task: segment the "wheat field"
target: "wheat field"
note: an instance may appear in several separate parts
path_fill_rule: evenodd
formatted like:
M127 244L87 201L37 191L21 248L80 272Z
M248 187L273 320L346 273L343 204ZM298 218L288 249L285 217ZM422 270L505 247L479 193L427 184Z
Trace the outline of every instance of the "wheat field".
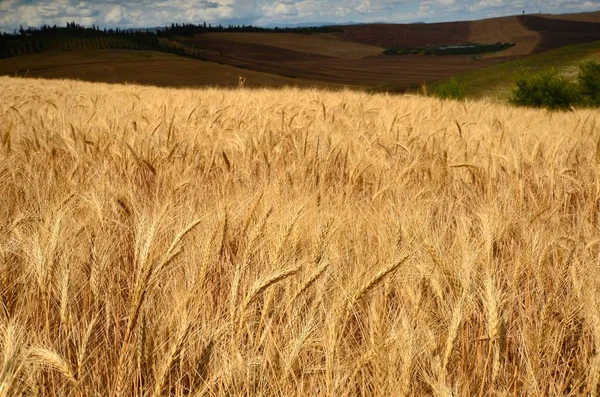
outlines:
M600 113L591 109L562 113L512 108L492 102L452 102L420 97L294 89L270 90L170 89L0 77L0 396L359 396L491 396L596 395L600 387Z

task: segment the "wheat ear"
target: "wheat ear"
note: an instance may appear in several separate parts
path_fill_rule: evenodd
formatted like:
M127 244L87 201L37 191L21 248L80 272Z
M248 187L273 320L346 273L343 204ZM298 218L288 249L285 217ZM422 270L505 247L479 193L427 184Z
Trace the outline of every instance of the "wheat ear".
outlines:
M366 283L362 287L357 290L353 297L353 303L360 301L366 294L376 286L389 274L396 270L407 260L409 256L407 255L401 259L393 262L389 265L381 270Z
M118 363L117 368L117 387L116 394L121 395L123 391L125 376L124 368L130 354L130 341L133 330L136 326L139 315L147 294L151 288L152 282L158 273L172 262L177 256L181 252L181 248L178 247L181 240L201 222L201 218L194 221L188 226L177 234L163 257L163 260L155 267L145 263L141 263L143 269L137 282L128 317L127 327L124 336ZM147 260L147 253L142 256ZM149 252L149 246L144 250Z
M295 274L299 271L299 267L283 270L274 273L263 279L256 282L244 302L242 306L242 312L245 312L252 302L265 290L271 286Z
M294 295L290 301L290 305L292 305L304 292L308 290L325 271L329 268L330 262L324 256L321 261L321 264L313 273L302 285Z
M39 364L42 365L47 366L61 373L66 379L75 384L78 383L74 372L69 363L57 353L49 349L39 347L41 348L33 348L29 350L30 357Z
M94 327L98 318L97 313L92 319L88 325L80 345L77 357L77 369L75 374L78 381L81 382L84 376L83 372L85 364L87 360L87 353L90 339L93 332Z

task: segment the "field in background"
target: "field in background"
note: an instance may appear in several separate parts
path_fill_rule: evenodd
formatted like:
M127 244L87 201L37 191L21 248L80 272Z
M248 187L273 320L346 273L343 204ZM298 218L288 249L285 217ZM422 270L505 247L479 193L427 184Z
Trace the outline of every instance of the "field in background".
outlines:
M493 18L470 22L470 33L468 41L478 43L493 43L497 42L510 43L514 43L515 46L501 52L485 55L489 57L524 56L534 53L542 38L539 33L530 29L523 25L520 18L516 16L509 17Z
M342 40L387 48L418 47L454 45L460 45L470 42L489 44L500 42L515 43L517 46L495 56L523 56L572 44L600 40L600 31L598 27L600 20L600 13L590 13L554 15L550 20L548 15L532 14L484 19L480 20L419 24L370 24L341 26L342 32L332 34Z
M460 85L464 86L466 96L472 98L493 98L505 101L508 97L516 79L521 73L534 73L553 68L565 76L575 76L578 71L578 65L584 62L591 61L600 62L600 41L590 43L568 46L540 54L536 54L526 58L499 64L483 69L459 75L456 79ZM430 91L434 92L442 85L448 82L447 78L429 85Z
M403 91L411 87L419 86L422 81L429 81L479 69L502 62L502 58L476 59L468 55L460 55L448 57L426 56L394 57L383 55L383 48L378 56L369 56L358 59L347 59L335 56L330 56L271 46L268 42L261 44L245 43L235 40L228 40L227 36L233 33L225 33L222 38L200 34L193 37L181 37L177 40L184 45L188 53L197 53L206 59L224 64L235 65L246 69L281 75L288 77L349 86L367 86L394 91ZM337 41L331 40L331 46L338 46ZM346 48L347 44L340 43L339 48ZM281 34L286 35L303 36L295 34ZM294 39L301 40L301 36Z
M202 35L209 39L227 40L244 43L253 44L267 44L273 47L296 51L333 57L351 60L372 56L381 55L382 49L378 47L343 41L337 39L334 34L328 33L318 33L309 35L293 33L286 34L278 33L209 33Z
M600 207L600 115L595 109L560 113L511 108L489 102L452 102L420 97L293 89L277 90L174 89L6 78L0 78L0 267L0 331L2 391L5 395L307 395L584 395L597 393L600 380L600 279Z
M221 64L152 51L112 50L97 50L63 51L52 50L45 52L4 59L0 63L0 75L23 76L52 79L75 79L94 82L123 83L134 83L148 85L174 87L188 87L214 85L233 87L238 85L239 76L246 76L247 87L296 85L313 86L325 85L318 82L299 79L292 79L277 75L252 71Z
M558 19L575 21L590 22L594 22L598 23L600 20L600 11L593 12L589 12L570 14L556 14L558 15L550 14L542 14L543 17L553 19Z
M174 87L208 85L236 86L238 76L246 76L248 86L306 86L351 87L376 91L405 92L435 81L470 72L484 70L491 66L515 59L525 59L533 54L572 44L600 40L600 21L598 12L555 16L539 15L512 16L475 21L423 24L365 24L324 28L325 32L302 30L303 34L282 30L254 33L234 31L245 27L208 33L204 27L176 27L158 37L143 34L133 35L107 33L75 27L1 38L15 47L1 52L7 56L21 54L12 58L3 59L0 65L0 75L14 75L17 70L23 73L29 69L28 76L78 79L102 82L125 82ZM486 55L414 56L391 57L383 55L384 50L391 48L416 48L463 45L470 42L493 44L499 42L516 44L509 49ZM35 51L43 51L34 55L21 55Z

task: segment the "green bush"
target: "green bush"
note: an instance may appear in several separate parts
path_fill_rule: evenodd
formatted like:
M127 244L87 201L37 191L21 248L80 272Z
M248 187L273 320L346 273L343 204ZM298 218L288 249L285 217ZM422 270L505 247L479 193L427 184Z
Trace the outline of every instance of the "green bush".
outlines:
M600 63L594 62L588 62L580 65L580 72L578 78L579 88L585 104L600 106Z
M440 84L437 88L432 94L443 99L456 99L461 100L465 98L465 90L464 85L460 83L457 79L453 77L446 82Z
M544 107L553 110L565 110L581 103L581 93L576 83L560 75L555 70L550 70L538 74L530 75L523 75L517 79L516 84L511 93L510 102L516 105L535 107Z

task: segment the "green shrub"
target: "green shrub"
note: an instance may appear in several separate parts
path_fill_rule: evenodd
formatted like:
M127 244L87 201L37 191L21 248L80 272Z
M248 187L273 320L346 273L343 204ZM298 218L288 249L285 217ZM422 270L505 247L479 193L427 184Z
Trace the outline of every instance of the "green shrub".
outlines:
M594 62L588 62L580 65L580 72L578 78L579 88L585 104L600 106L600 63Z
M565 110L580 103L581 101L581 95L578 85L574 82L560 75L555 70L550 70L538 74L530 75L523 75L517 79L516 86L511 93L510 102L516 105L535 107L544 107L553 110Z
M461 100L465 98L465 89L464 85L460 83L457 79L453 77L446 82L440 84L437 88L432 94L443 99L456 99Z

